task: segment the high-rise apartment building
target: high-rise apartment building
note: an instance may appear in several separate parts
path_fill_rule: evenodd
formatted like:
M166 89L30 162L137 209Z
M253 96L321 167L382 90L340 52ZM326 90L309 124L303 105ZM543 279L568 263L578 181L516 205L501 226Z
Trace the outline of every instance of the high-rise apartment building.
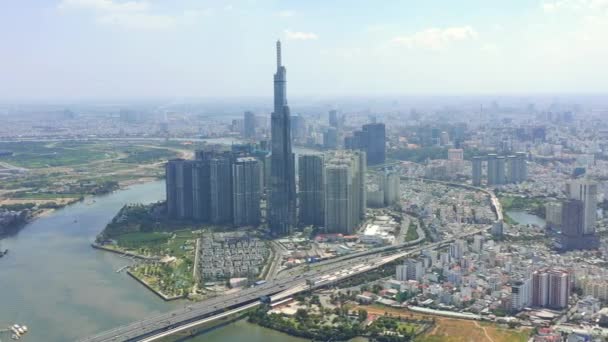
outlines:
M299 200L299 224L304 225L324 226L324 212L325 208L324 179L324 157L321 155L300 155L298 161L298 176L299 188L298 192Z
M243 123L244 131L244 137L250 139L255 138L256 130L256 120L255 115L254 113L250 111L246 111L244 114L244 125Z
M192 161L181 159L169 160L166 166L166 188L167 212L169 217L175 219L191 219L193 210L192 174Z
M330 126L337 129L339 125L338 114L337 110L332 110L330 111L329 112L329 116L328 121Z
M503 156L498 156L496 159L496 185L500 185L505 184L505 167L506 163L505 162L506 158Z
M344 151L337 151L326 154L325 159L324 178L325 217L324 221L326 232L351 234L356 226L360 224L365 215L366 205L366 194L365 181L366 165L365 152L359 151L350 152Z
M506 183L519 183L527 180L527 169L526 152L519 152L514 155L511 155L506 158Z
M383 188L382 186L384 197L384 204L388 206L393 205L399 202L400 196L400 181L399 174L394 171L390 171L386 170L388 171L384 171L383 178Z
M597 184L587 180L574 180L566 183L566 192L569 198L582 201L584 206L583 233L586 234L595 234L595 229L597 217Z
M570 285L570 274L562 269L543 269L533 272L532 277L532 305L539 307L545 307L557 309L562 309L567 307L569 297L571 292Z
M210 221L215 224L227 224L233 222L232 177L232 155L228 153L217 154L210 157L209 164L210 210Z
M406 259L402 265L397 265L396 270L396 280L400 281L404 281L413 280L420 281L424 275L425 269L423 262L421 260L411 259Z
M336 149L338 146L338 134L337 129L333 127L330 127L326 129L326 130L323 134L323 144L324 148L329 149Z
M558 228L562 226L562 207L563 207L561 202L549 202L545 204L546 221L548 228Z
M584 180L569 181L566 185L566 192L569 198L562 203L561 230L562 231L560 244L562 250L571 250L594 249L599 247L599 239L595 232L597 204L597 184Z
M482 175L482 164L483 160L481 157L477 156L472 158L472 185L475 186L479 186L481 185Z
M386 131L384 123L373 123L371 124L367 124L362 127L365 137L365 150L367 157L367 165L373 165L384 164L386 159Z
M261 170L260 163L255 157L241 157L236 159L232 166L233 194L233 224L236 226L257 226L260 222L261 215L260 211L261 191L260 176Z
M367 156L367 165L375 165L384 164L386 159L386 131L384 123L371 123L363 126L361 130L353 132L353 135L344 139L344 146L346 149L366 151Z
M498 156L495 154L488 154L487 159L487 184L488 186L492 186L500 184L498 180L499 179L498 168Z
M510 309L513 311L519 311L530 304L531 292L531 281L528 277L527 279L518 280L514 282L511 286L511 305Z

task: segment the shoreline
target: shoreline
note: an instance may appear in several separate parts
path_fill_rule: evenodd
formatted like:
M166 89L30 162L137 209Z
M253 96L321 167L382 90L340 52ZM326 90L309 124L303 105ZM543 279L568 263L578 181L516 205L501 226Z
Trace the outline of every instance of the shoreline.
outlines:
M172 301L180 299L185 299L187 298L187 294L179 296L174 296L170 297L166 295L160 291L154 288L144 280L140 278L129 270L125 272L130 276L149 290L165 301Z
M123 251L114 249L95 243L91 243L92 248L101 250L125 256L129 256L135 258L148 261L157 261L161 259L160 257L151 257L140 255L139 254L127 251Z
M46 217L52 214L58 210L62 209L77 203L85 203L89 199L93 199L99 196L105 196L117 191L127 190L130 186L144 184L160 180L160 178L150 177L140 177L140 178L119 182L119 188L103 194L91 194L83 195L79 198L60 205L55 208L45 208L39 209L31 213L29 217L18 227L14 228L13 227L9 233L0 233L0 240L19 233L24 227L40 218Z

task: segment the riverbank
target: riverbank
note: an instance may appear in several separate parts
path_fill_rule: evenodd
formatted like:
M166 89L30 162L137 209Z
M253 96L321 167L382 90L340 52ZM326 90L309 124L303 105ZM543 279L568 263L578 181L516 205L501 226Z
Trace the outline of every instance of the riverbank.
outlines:
M95 243L91 243L91 247L101 250L118 254L124 256L128 256L148 261L157 261L161 259L158 257L152 257L140 255L135 253L118 249L115 249Z
M183 299L187 298L187 294L177 296L168 296L156 289L151 285L143 279L139 277L127 269L126 273L141 284L165 301L171 301L179 299Z

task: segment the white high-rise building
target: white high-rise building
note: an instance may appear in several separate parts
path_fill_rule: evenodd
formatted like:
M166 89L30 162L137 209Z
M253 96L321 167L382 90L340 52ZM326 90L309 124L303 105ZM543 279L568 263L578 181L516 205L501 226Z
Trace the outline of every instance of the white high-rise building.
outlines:
M475 235L474 237L473 246L473 250L478 253L481 253L483 249L484 237L481 235Z
M325 196L325 228L327 232L351 234L356 226L360 224L361 220L365 217L366 203L366 186L365 182L366 166L366 161L365 152L357 151L336 151L325 154L324 178L325 184L324 188Z
M511 286L511 310L518 311L525 307L530 305L531 291L531 284L532 282L530 278L528 278L523 280L517 281Z
M398 203L400 196L400 181L398 173L393 171L386 171L384 174L383 183L383 187L384 199L385 205L389 206Z
M569 198L582 201L584 205L583 234L587 235L595 233L595 229L597 218L597 184L587 180L574 180L566 183L566 192Z
M450 244L450 257L456 260L460 260L463 256L466 251L467 245L466 241L458 239L454 243Z
M396 268L396 279L400 281L414 280L419 281L424 277L425 269L423 262L424 261L412 259L406 259L403 265L398 265Z

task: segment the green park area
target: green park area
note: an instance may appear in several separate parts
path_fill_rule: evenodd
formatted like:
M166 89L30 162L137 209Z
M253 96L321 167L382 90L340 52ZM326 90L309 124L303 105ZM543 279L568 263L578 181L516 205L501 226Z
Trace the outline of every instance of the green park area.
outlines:
M193 223L167 220L163 212L163 202L146 205L127 205L122 208L97 238L97 242L107 248L120 253L129 253L147 258L147 260L138 262L128 270L132 275L166 297L182 297L190 294L195 282L193 271L196 249L196 241L205 231Z
M415 240L419 238L419 236L417 230L417 226L414 222L410 222L405 238L405 240L406 242Z

